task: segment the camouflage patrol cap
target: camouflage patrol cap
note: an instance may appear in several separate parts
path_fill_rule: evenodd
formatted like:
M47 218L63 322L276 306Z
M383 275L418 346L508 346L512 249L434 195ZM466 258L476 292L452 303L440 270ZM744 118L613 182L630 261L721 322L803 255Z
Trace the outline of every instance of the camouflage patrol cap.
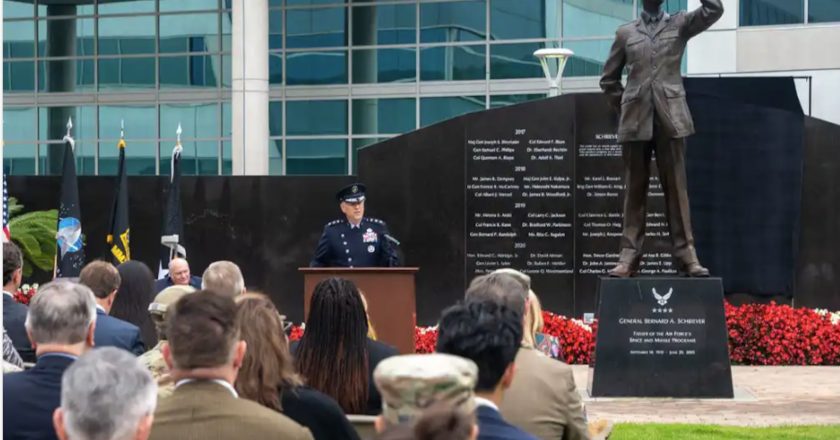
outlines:
M148 308L149 312L154 315L164 316L168 307L176 302L185 295L196 291L196 289L188 285L173 285L164 289L156 295L153 301Z
M468 359L446 354L415 354L390 357L380 362L374 372L374 381L382 396L383 408L382 416L388 424L396 425L416 418L427 408L437 403L442 402L471 415L475 409L474 392L478 371L476 364Z

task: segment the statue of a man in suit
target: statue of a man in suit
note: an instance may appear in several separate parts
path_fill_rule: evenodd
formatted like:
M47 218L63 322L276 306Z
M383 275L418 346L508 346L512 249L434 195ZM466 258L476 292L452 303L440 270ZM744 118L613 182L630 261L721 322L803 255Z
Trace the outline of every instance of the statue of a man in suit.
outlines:
M685 137L694 133L694 126L686 100L681 74L681 61L688 40L710 27L723 13L722 0L701 0L701 6L693 11L669 15L660 8L664 0L643 0L643 10L639 18L618 28L600 83L611 104L620 112L618 139L623 146L623 158L625 170L625 192L621 249L618 264L608 272L611 277L630 277L637 273L641 259L645 230L647 194L651 159L654 151L666 202L666 210L673 247L673 254L682 273L695 277L709 276L709 271L700 264L695 251L690 219L684 160L685 154ZM625 87L621 85L621 75L626 65L628 75Z

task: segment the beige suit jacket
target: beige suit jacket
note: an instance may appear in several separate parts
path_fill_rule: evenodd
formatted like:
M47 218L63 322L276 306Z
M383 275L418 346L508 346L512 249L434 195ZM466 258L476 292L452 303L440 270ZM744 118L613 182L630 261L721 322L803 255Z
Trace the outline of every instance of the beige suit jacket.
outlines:
M265 439L312 440L310 432L285 416L246 399L237 398L227 389L221 385L210 381L197 381L184 384L176 388L173 394L159 402L154 418L150 440L224 440Z
M589 438L587 424L584 418L581 400L574 381L571 367L561 361L550 358L534 349L524 347L519 349L515 361L515 370L512 385L505 393L500 412L507 421L541 439L548 440L580 440Z

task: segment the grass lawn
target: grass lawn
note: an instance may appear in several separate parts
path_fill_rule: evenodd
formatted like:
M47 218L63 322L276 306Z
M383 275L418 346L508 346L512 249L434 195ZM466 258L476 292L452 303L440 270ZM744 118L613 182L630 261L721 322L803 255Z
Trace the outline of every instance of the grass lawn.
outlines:
M622 424L615 424L610 440L753 440L835 440L840 439L840 425L812 426L791 426L764 428L734 427L710 425L672 424Z

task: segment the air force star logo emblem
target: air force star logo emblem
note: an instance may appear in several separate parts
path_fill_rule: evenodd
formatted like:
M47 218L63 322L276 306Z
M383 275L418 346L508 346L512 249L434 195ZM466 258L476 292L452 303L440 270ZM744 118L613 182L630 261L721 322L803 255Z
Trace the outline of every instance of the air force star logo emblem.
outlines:
M656 288L652 288L652 293L655 299L657 300L658 304L662 306L666 305L668 301L671 297L673 293L673 288L670 288L668 292L667 293L663 295L659 295L656 290Z

